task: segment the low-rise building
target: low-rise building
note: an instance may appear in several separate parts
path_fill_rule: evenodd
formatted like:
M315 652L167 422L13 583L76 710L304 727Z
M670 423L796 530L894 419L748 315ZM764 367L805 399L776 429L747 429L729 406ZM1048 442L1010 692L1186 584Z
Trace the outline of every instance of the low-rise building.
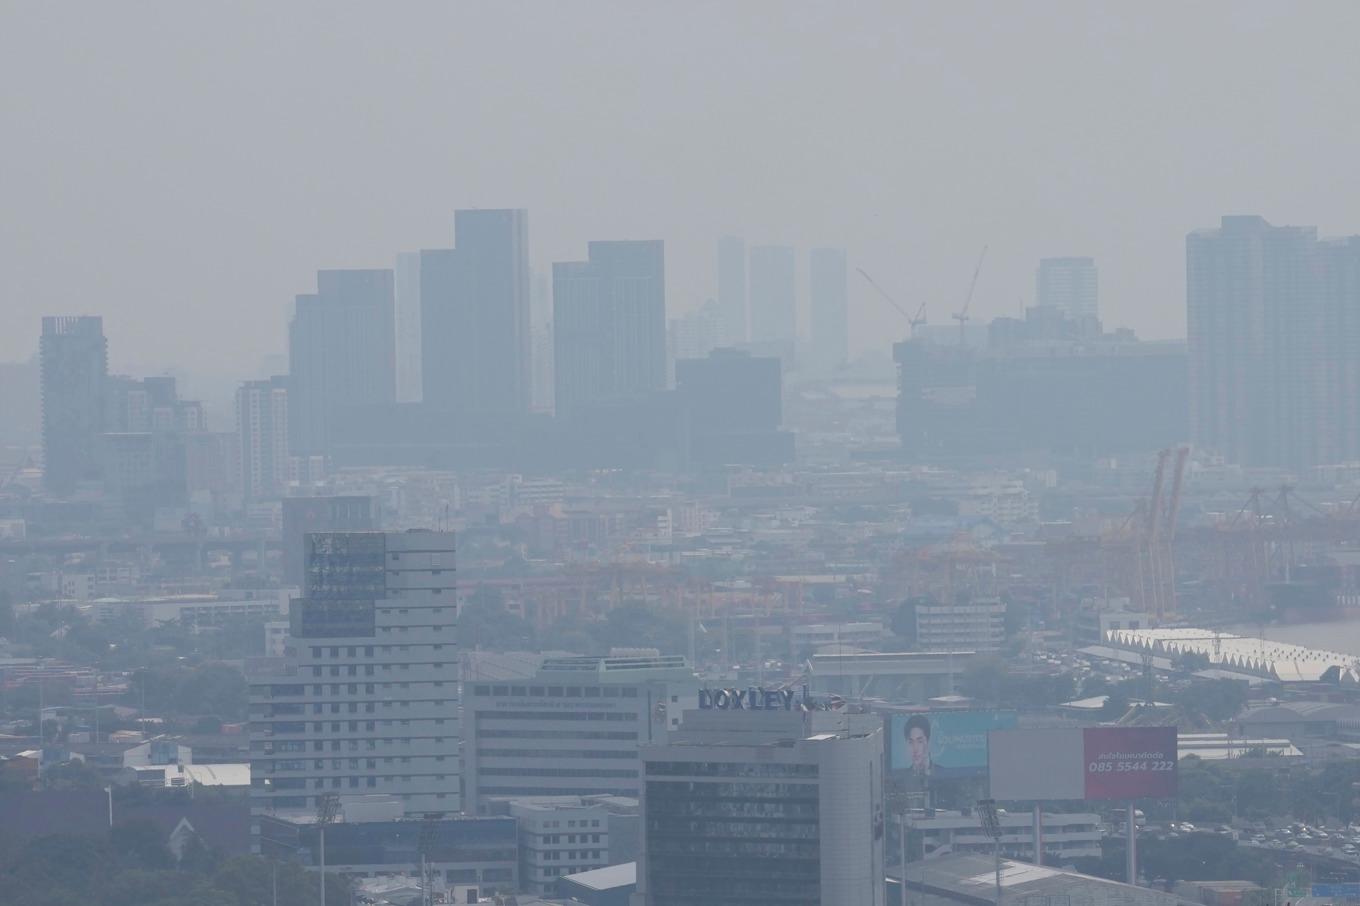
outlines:
M423 864L430 873L432 890L450 903L475 903L498 893L514 893L518 888L518 849L516 819L508 817L447 817L435 819L349 820L342 819L325 827L325 863L328 871L366 878L410 876L420 878ZM296 860L308 867L319 866L319 829L314 820L288 820L263 814L258 817L260 854L270 857Z
M975 813L939 810L927 817L923 812L909 816L908 825L922 836L926 858L957 854L991 855L994 851L994 841L984 832L980 817ZM1100 857L1102 832L1100 815L1089 813L1042 812L1039 839L1042 845L1045 862L1054 863L1084 857ZM1000 841L1002 852L1013 857L1033 860L1035 839L1034 814L1027 810L1022 812L1000 813L998 818L1002 831Z
M1005 639L1005 605L997 598L976 598L952 603L926 601L918 603L915 608L917 646L926 651L948 651L969 650L979 652L992 652L1000 649Z

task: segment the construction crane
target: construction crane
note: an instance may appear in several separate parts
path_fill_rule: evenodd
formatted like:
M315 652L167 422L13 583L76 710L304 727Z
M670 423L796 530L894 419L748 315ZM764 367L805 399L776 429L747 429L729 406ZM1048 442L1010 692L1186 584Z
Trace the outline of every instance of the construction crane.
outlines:
M974 293L977 281L989 246L984 245L978 259L962 309L951 316L960 323L960 347L966 344L966 322L971 319L968 313Z
M926 302L922 303L914 316L908 314L906 310L867 273L861 268L857 268L858 271L875 290L896 310L908 321L913 338L918 325L926 324L925 312Z

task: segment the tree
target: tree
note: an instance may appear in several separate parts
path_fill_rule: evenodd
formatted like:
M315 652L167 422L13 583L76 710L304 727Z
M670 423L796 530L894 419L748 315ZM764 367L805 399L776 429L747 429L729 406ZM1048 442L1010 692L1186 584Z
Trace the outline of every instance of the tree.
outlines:
M1209 721L1219 723L1231 720L1240 712L1247 702L1248 688L1246 683L1234 680L1195 680L1175 694L1174 702L1186 712L1200 715Z
M469 649L481 648L496 651L533 650L537 648L536 634L532 626L524 619L506 610L503 597L499 590L484 586L471 594L459 613L459 644Z

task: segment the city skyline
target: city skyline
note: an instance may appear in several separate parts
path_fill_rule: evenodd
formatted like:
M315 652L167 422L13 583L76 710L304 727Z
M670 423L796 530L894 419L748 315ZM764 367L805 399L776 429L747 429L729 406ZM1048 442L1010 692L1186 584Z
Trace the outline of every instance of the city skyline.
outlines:
M67 61L64 80L44 80L3 102L15 139L3 152L8 167L29 176L13 185L3 222L6 305L0 313L0 360L23 359L41 314L80 308L109 318L115 371L197 370L219 376L284 350L277 332L243 325L286 323L289 303L317 267L389 267L397 250L447 246L447 211L478 206L520 206L535 212L534 268L565 260L592 236L662 238L668 246L668 295L680 315L715 292L713 241L724 233L806 249L832 242L901 296L929 301L932 323L941 324L963 294L978 247L991 246L974 305L978 317L1006 314L1032 292L1033 261L1055 255L1090 255L1101 263L1103 318L1152 338L1185 336L1182 235L1226 212L1256 211L1275 223L1317 223L1323 236L1345 231L1355 134L1348 124L1320 115L1327 97L1358 80L1353 57L1340 44L1358 12L1351 5L1321 5L1297 16L1268 4L1204 4L1184 12L1169 35L1139 11L1071 11L1045 26L1016 10L990 10L986 29L956 10L802 9L789 19L699 3L691 16L656 10L615 17L600 6L517 15L513 8L427 9L399 20L355 12L337 17L321 40L301 13L242 9L238 27L220 31L208 56L192 54L192 16L162 16L165 56L108 54L146 41L136 22L95 11L58 27L50 12L32 9L10 17L3 56L14 84L46 54ZM879 336L902 338L897 316L851 281L851 350L886 349ZM466 136L484 133L517 142L552 131L576 179L526 171L522 158ZM279 128L289 140L239 154L224 151L211 124L237 119L243 132ZM501 59L522 60L502 88L450 96L442 86L468 83ZM145 123L93 158L71 130L110 131L125 121ZM597 71L564 57L555 34L583 35L604 55ZM324 72L344 89L310 109L283 101ZM194 357L161 339L199 327L216 341ZM1255 140L1263 118L1311 138L1263 147ZM355 47L402 46L411 66L391 71ZM957 84L932 75L951 57L982 68ZM685 152L660 172L643 132ZM376 127L331 140L360 110L379 110ZM302 71L263 34L306 48L314 64ZM147 88L167 64L183 70L185 88ZM634 27L655 40L645 67L625 35ZM690 67L696 47L735 93ZM1204 72L1200 48L1211 39L1224 59ZM628 119L651 127L623 141L615 124ZM1036 115L1018 100L1043 92L1053 97ZM1310 47L1295 66L1271 48ZM674 139L709 132L722 140L684 144ZM1240 92L1235 72L1253 72L1251 92ZM1129 77L1156 58L1156 79ZM218 80L217 66L240 69L241 79ZM519 34L518 52L489 36ZM1005 147L999 166L983 165L991 149ZM633 72L629 87L613 80L624 66ZM1033 126L1033 136L1017 147L1012 136ZM1208 97L1226 98L1204 117ZM546 65L564 77L538 79Z

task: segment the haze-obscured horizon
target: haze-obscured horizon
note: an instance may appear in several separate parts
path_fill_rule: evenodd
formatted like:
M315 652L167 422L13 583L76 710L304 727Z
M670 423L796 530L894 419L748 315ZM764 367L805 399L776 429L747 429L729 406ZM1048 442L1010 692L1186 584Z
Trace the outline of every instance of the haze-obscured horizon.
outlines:
M982 245L991 246L972 309L979 320L1013 312L1032 299L1038 258L1082 254L1097 258L1102 319L1154 339L1185 336L1184 235L1229 213L1258 213L1277 223L1317 224L1324 235L1356 232L1360 133L1348 102L1360 80L1356 4L815 4L701 3L259 4L8 5L0 32L4 140L0 145L0 362L32 356L42 314L102 313L115 371L183 370L241 378L259 376L262 357L281 355L294 295L312 290L317 268L390 267L398 251L451 245L454 208L527 207L534 267L583 257L589 239L660 238L667 242L668 311L690 311L714 293L714 242L727 233L758 243L838 246L908 306L927 301L930 324L951 323ZM851 349L885 354L906 326L856 275L851 282ZM806 305L806 261L800 261L800 303Z

